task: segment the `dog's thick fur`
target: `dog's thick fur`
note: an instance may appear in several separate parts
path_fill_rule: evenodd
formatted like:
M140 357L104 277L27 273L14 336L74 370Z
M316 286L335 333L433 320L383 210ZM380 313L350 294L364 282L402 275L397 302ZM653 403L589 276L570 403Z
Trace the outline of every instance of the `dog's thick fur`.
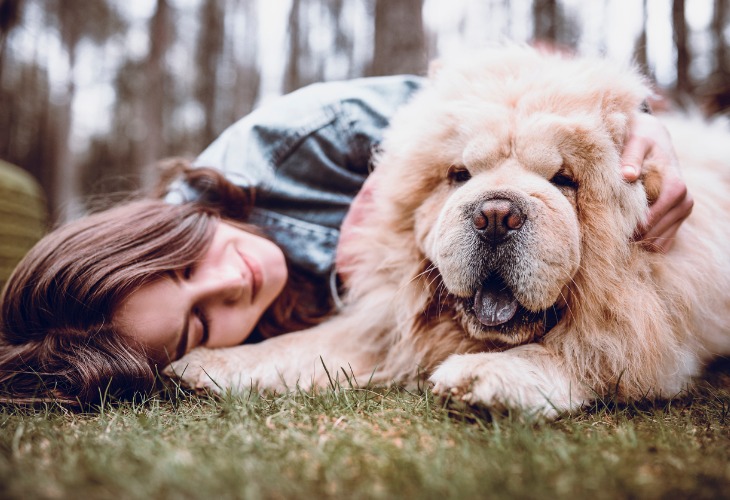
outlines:
M696 202L693 214L681 228L675 247L666 255L650 252L631 239L661 181L659 167L648 165L642 182L627 183L620 174L620 154L632 120L649 91L636 72L607 62L542 54L528 48L508 48L484 52L465 60L441 64L427 87L396 115L377 161L378 187L374 207L347 250L354 260L345 308L323 325L256 344L216 350L198 348L171 366L188 386L215 389L278 389L327 384L340 368L359 382L414 384L423 376L434 384L434 391L497 410L513 408L550 416L580 407L607 393L625 399L676 396L711 357L730 353L730 203L725 165L683 157L684 171Z

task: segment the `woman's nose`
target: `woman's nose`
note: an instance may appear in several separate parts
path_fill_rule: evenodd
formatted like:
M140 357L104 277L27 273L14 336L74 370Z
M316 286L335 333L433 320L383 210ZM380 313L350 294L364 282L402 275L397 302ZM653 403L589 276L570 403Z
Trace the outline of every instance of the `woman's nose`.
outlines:
M240 300L244 294L246 286L241 276L231 273L224 275L212 275L201 279L192 285L193 302L222 301L227 304L232 304Z

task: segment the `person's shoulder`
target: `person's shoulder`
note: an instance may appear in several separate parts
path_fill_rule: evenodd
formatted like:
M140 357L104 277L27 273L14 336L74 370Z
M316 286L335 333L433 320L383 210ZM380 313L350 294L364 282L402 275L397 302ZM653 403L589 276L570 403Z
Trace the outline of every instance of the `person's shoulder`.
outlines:
M286 95L265 99L257 109L230 127L233 134L243 133L252 128L265 128L290 132L300 129L306 129L336 120L341 115L343 106L372 110L381 115L389 116L423 86L424 79L418 76L406 75L397 76L370 77L347 80L322 82L308 85Z
M423 87L425 78L413 75L396 75L394 76L368 77L342 81L320 83L317 91L321 92L331 100L340 103L357 103L372 106L384 106L396 108L409 99L412 95Z
M424 85L424 78L412 75L395 75L397 76L370 77L315 83L299 89L275 101L271 101L271 105L288 110L288 114L296 116L296 111L305 109L316 110L335 108L340 104L356 102L368 106L378 106L387 105L391 107L397 107L407 100ZM265 102L262 109L268 106Z
M394 75L390 76L366 77L345 80L316 83L310 86L327 92L336 91L335 96L347 95L353 93L365 92L396 93L408 93L416 91L424 85L425 79L426 78L414 75Z
M366 123L372 122L379 127L385 126L398 109L410 100L412 96L424 86L425 79L414 75L395 75L397 76L369 77L340 81L326 82L310 86L310 91L318 93L321 97L319 102L327 108L338 121Z

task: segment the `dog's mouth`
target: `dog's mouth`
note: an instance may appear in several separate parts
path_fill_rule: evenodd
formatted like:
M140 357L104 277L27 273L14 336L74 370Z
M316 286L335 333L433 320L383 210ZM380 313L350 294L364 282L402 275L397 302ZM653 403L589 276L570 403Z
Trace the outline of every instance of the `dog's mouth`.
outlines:
M481 284L472 298L462 299L462 305L467 315L465 327L473 337L513 345L529 342L541 338L559 322L561 315L561 309L555 306L539 311L530 311L519 302L510 288L500 277L491 276Z
M513 319L517 313L521 306L509 288L501 280L495 279L491 279L484 282L475 294L473 302L473 310L476 317L484 326L491 327L495 327L503 324Z

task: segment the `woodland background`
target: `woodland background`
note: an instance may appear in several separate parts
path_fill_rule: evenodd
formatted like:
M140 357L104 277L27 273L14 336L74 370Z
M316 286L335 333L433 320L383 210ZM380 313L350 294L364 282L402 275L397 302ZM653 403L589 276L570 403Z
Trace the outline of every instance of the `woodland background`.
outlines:
M0 158L17 164L35 176L45 190L53 221L79 216L90 196L132 191L152 182L154 161L173 155L195 155L227 126L265 100L316 81L401 73L425 73L429 59L492 41L546 41L568 49L620 59L634 59L657 83L658 89L676 104L696 107L709 116L727 112L730 107L730 74L728 0L419 0L0 0Z

